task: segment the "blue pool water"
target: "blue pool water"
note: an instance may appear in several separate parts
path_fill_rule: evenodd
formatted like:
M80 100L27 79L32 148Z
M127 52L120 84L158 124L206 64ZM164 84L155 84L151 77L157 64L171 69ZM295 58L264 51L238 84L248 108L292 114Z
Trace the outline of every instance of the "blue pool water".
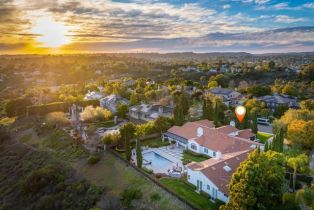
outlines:
M157 170L168 167L174 162L172 162L165 158L161 156L154 152L150 152L143 154L143 160L144 158L143 165L145 165L146 160L151 162L151 164L146 166L151 166L151 167L154 171Z

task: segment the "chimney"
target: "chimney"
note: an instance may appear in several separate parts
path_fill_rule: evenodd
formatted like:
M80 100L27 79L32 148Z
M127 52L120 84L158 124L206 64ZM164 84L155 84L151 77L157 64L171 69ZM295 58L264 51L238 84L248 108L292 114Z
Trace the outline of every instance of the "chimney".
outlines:
M216 160L220 160L222 155L223 154L219 151L216 152L216 158L215 156Z
M203 134L204 133L203 128L199 127L197 129L197 137L201 137Z

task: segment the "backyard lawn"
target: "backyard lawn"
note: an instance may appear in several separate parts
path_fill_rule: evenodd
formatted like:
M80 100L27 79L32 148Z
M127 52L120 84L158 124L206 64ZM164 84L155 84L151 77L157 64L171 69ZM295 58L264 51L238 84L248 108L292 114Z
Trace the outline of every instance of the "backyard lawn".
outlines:
M206 210L210 209L215 210L215 209L219 209L219 205L210 201L209 198L197 193L193 187L186 183L178 179L170 178L162 178L160 181L161 183L173 191L184 199L191 202L192 203L200 209L206 209Z
M273 136L272 134L262 132L258 132L257 135L257 139L259 139L262 143L266 143L266 142L269 138Z
M201 162L210 158L211 157L208 157L201 155L190 153L192 152L185 151L184 154L183 159L183 163L186 164L192 162L192 161L197 162Z
M134 205L139 209L152 209L174 210L172 209L181 210L189 210L190 208L173 196L146 178L136 171L130 166L128 166L123 162L108 152L105 152L102 156L101 160L96 165L89 165L84 162L80 161L73 165L85 178L97 186L100 186L106 188L106 193L102 197L97 206L103 209L108 209L108 202L119 201L121 193L126 189L140 189L143 195L142 199L134 201ZM157 194L159 195L157 200L151 197Z
M156 148L160 147L167 146L170 144L168 141L165 141L163 142L160 137L157 138L144 140L141 142L142 146L147 146L152 148Z

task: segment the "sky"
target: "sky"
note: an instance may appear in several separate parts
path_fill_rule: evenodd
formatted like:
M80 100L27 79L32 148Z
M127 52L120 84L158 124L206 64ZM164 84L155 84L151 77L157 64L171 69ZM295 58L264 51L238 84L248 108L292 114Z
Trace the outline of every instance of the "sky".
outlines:
M0 54L49 53L90 53L113 52L157 52L161 53L172 52L240 52L261 53L304 52L314 51L314 1L304 0L202 0L198 1L184 0L86 0L79 1L71 0L40 0L36 1L24 0L0 0Z

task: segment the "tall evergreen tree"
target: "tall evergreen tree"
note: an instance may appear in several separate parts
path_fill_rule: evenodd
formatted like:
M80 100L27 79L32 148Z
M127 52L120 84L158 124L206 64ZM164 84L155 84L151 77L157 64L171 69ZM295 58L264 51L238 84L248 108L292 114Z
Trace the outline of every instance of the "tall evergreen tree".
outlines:
M126 158L129 162L131 159L131 139L134 138L136 129L134 124L130 122L120 127L120 131L121 137L124 141L124 145Z
M257 134L258 130L257 119L257 115L255 111L252 118L252 122L251 127L253 133Z
M267 140L264 146L264 152L267 152L268 150L269 144L268 146L268 142Z
M136 150L137 166L140 168L142 168L142 164L143 160L142 156L141 145L140 140L141 139L137 138L136 146Z

